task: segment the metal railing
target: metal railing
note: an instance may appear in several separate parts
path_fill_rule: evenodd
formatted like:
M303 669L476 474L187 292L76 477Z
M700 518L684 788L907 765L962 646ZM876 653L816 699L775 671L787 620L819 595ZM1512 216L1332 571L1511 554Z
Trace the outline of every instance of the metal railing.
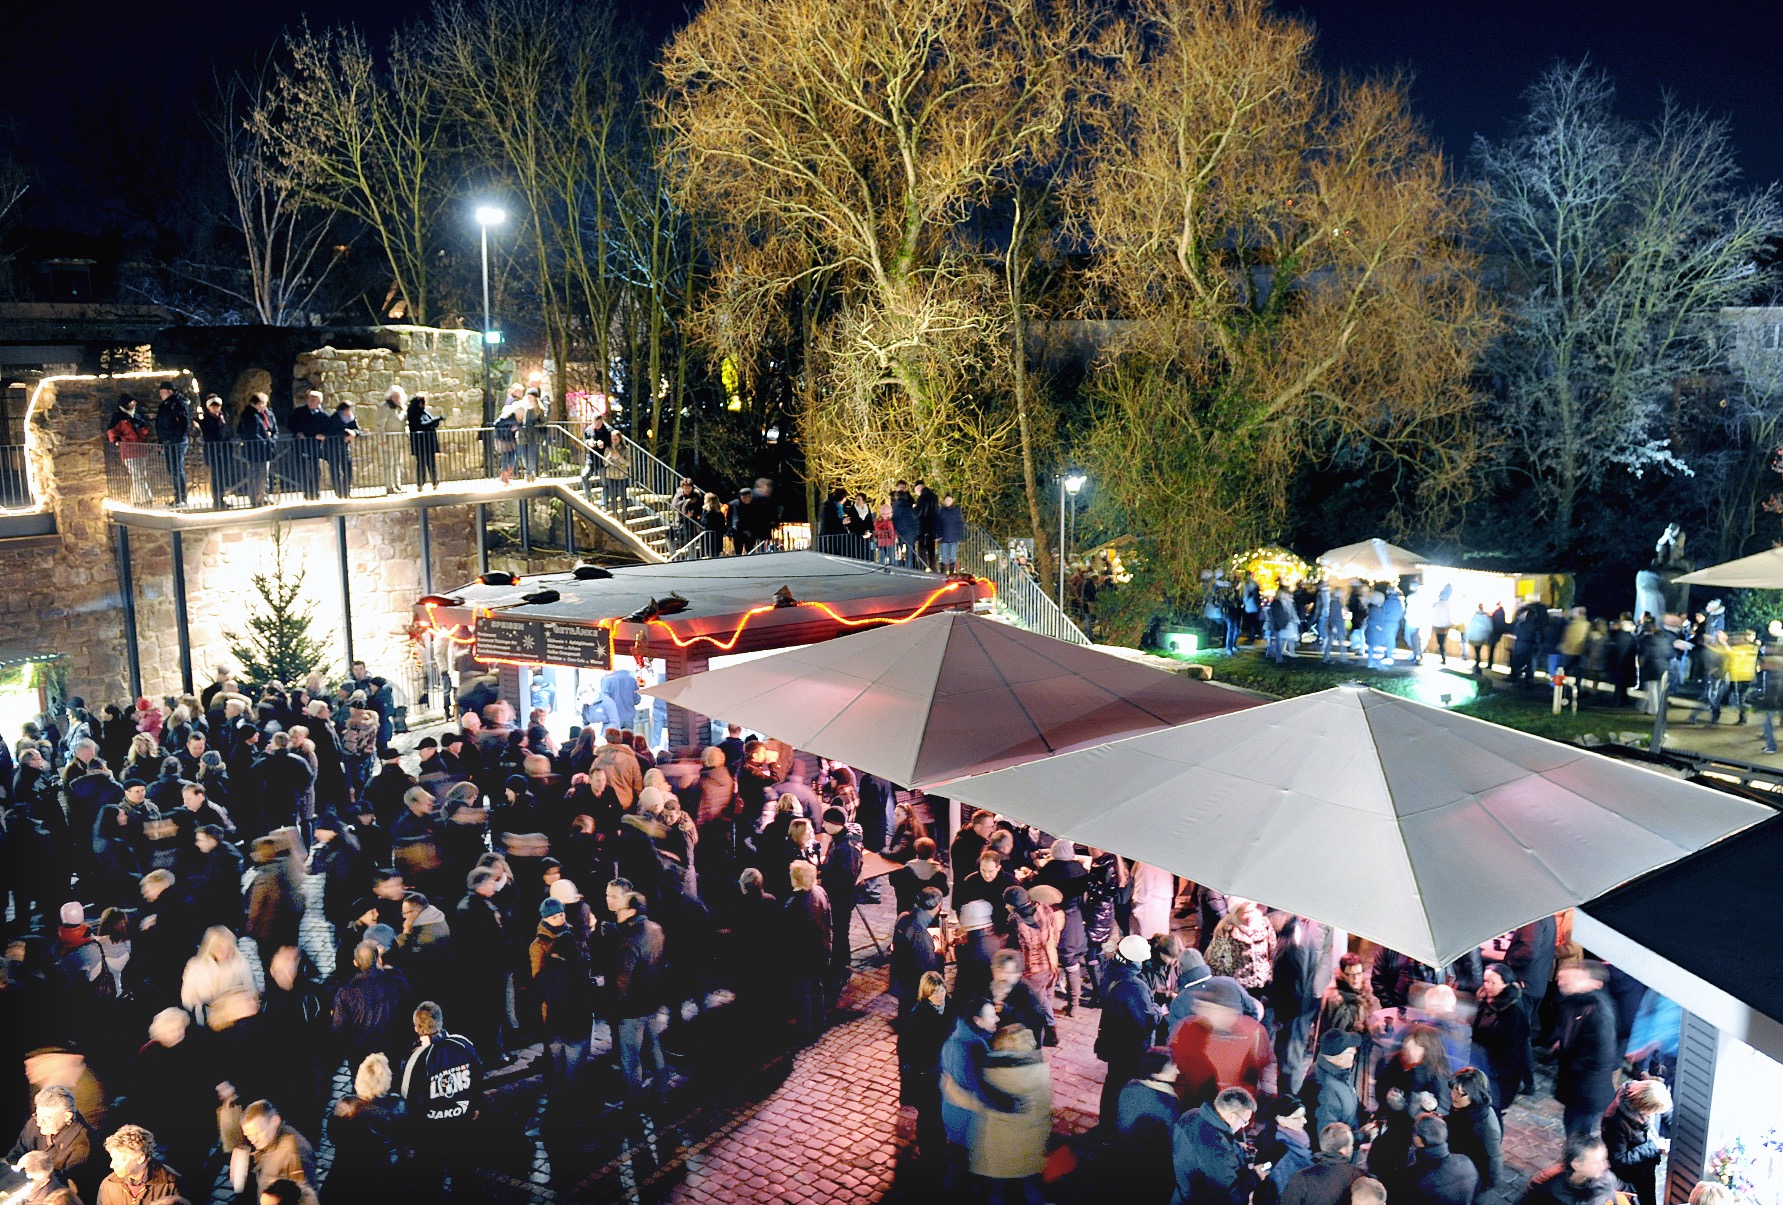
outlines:
M21 442L0 444L0 509L21 509L29 506L33 503L26 462L26 450Z
M1087 646L1093 643L1045 591L1026 566L1015 558L1006 547L980 528L969 525L960 549L960 569L988 578L997 586L994 608L1021 627L1058 639Z
M165 510L239 509L298 499L363 498L492 479L503 475L512 480L574 478L581 470L581 456L560 427L547 425L514 434L490 427L442 429L424 433L359 432L354 438L281 436L265 441L106 444L107 494L114 500L141 508Z
M585 496L594 501L597 484L603 507L616 514L629 530L668 559L677 559L678 523L671 503L683 476L629 439L622 445L627 457L628 476L623 479L607 478L605 456L587 439L587 428L578 433L560 424L554 424L581 459L580 479Z

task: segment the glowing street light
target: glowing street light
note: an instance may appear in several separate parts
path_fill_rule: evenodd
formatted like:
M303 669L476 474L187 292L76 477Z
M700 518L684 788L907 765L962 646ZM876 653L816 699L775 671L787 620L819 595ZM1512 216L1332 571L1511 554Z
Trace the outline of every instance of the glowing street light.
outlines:
M489 227L503 225L507 217L505 210L494 205L481 205L474 210L474 217L480 229L481 248L483 317L482 331L483 355L483 426L488 427L494 423L493 395L491 389L491 346L499 340L499 335L492 330L489 275Z
M1062 610L1065 606L1065 566L1069 553L1069 543L1067 535L1067 495L1069 495L1074 519L1075 499L1089 479L1081 470L1069 470L1059 476L1060 488L1060 534L1057 601Z

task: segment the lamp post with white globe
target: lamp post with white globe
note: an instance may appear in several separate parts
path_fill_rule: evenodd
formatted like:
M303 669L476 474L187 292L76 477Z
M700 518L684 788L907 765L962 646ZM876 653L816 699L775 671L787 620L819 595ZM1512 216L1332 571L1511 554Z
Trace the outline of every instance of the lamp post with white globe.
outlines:
M1069 500L1073 521L1076 497L1088 480L1083 471L1072 469L1060 475L1060 543L1057 600L1061 609L1065 609L1064 589L1069 545L1067 533L1067 496Z

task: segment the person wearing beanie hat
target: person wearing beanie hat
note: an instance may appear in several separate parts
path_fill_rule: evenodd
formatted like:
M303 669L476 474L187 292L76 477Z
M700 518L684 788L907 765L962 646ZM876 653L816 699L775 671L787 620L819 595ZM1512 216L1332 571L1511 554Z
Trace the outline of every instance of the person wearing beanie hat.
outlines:
M1061 839L1052 846L1051 857L1037 872L1031 883L1050 887L1060 892L1062 925L1057 945L1057 962L1065 981L1067 1002L1058 1012L1063 1016L1071 1016L1083 997L1084 967L1090 952L1082 901L1091 881L1090 870L1078 859L1074 843Z
M858 830L849 825L846 812L842 808L831 806L823 812L822 826L829 839L820 867L819 882L830 901L831 955L829 987L831 1000L836 999L851 975L852 952L851 925L858 896L858 881L864 862L864 855L858 840Z
M953 995L955 999L965 1000L989 995L991 979L991 958L1003 945L1003 939L993 930L994 914L991 904L984 900L971 900L958 911L959 926L962 931L956 953L956 975Z
M564 901L548 895L539 905L539 921L528 951L532 987L531 997L538 1010L547 1059L547 1084L555 1100L564 1099L575 1090L588 1058L595 1000L591 985L587 946L579 940Z
M1238 1087L1256 1093L1266 1076L1272 1076L1274 1065L1273 1046L1266 1028L1246 1012L1247 993L1233 978L1216 975L1189 992L1180 993L1178 999L1188 998L1193 1012L1171 1035L1170 1046L1179 1070L1179 1092L1186 1106L1203 1104L1224 1089Z
M1118 1099L1127 1082L1138 1076L1144 1056L1151 1047L1163 1012L1155 1004L1151 988L1140 975L1140 967L1150 958L1150 943L1138 935L1127 935L1117 947L1117 957L1108 963L1102 993L1102 1010L1094 1051L1107 1065L1100 1101L1100 1118L1105 1137L1114 1138Z
M562 901L548 897L539 904L539 915L541 920L550 920L554 918L563 918L566 914L566 908Z
M1301 1088L1301 1098L1305 1104L1310 1126L1321 1133L1327 1125L1340 1123L1355 1131L1360 1127L1360 1103L1355 1084L1355 1069L1363 1039L1358 1033L1332 1029L1320 1034L1313 1068Z
M1308 1132L1308 1112L1302 1100L1290 1092L1283 1092L1271 1101L1268 1110L1269 1119L1257 1142L1257 1159L1270 1165L1264 1184L1259 1186L1258 1200L1281 1201L1287 1185L1294 1177L1312 1166L1314 1160L1311 1137Z

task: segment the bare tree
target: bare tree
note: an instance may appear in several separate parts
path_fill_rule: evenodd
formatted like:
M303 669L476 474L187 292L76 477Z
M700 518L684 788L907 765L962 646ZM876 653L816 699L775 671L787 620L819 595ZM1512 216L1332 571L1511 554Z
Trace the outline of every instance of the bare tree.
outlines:
M1516 453L1513 468L1535 487L1553 552L1571 546L1578 500L1613 472L1692 471L1664 436L1663 420L1679 381L1722 368L1712 328L1718 310L1748 295L1758 282L1758 256L1767 241L1783 232L1783 217L1774 188L1742 190L1725 124L1668 103L1651 128L1637 128L1616 117L1614 87L1606 75L1580 64L1555 66L1528 93L1529 111L1509 137L1499 142L1478 141L1475 152L1488 189L1491 236L1509 277L1508 328L1491 361L1501 384L1497 416Z
M272 76L269 67L251 76L236 76L218 84L218 104L210 123L221 145L232 208L229 224L242 240L246 273L202 273L202 282L250 307L261 323L278 326L307 324L312 304L345 249L332 243L333 215L305 198L277 160L273 130L278 117L271 98Z
M436 226L452 192L458 166L449 139L448 114L436 87L437 67L425 58L426 42L412 34L394 35L382 63L360 33L349 30L312 31L306 26L286 37L289 62L252 116L253 125L277 156L280 184L302 200L356 219L372 232L388 262L398 304L385 313L425 324L429 311L429 281Z
M807 353L807 369L822 377L800 414L808 456L817 474L845 487L879 491L897 476L946 473L968 498L985 498L1004 472L1009 421L986 396L985 382L1002 368L1006 310L995 301L995 279L961 245L956 228L1001 176L1058 133L1081 27L1072 8L1039 0L880 0L840 5L824 0L714 0L674 39L664 53L666 154L678 198L718 228L716 275L709 304L734 341L770 326L782 303L815 277L827 278L836 298Z
M1473 460L1471 371L1490 325L1477 288L1477 260L1464 249L1472 207L1410 115L1403 88L1394 82L1331 82L1317 72L1309 26L1269 14L1262 0L1136 0L1134 20L1109 38L1087 117L1086 162L1066 197L1098 251L1090 275L1092 313L1118 320L1120 332L1092 386L1097 414L1086 447L1103 501L1132 529L1156 534L1151 584L1179 597L1194 587L1198 569L1250 540L1277 535L1293 473L1308 465L1329 465L1340 450L1364 455L1396 476L1400 501L1430 507L1466 485Z

